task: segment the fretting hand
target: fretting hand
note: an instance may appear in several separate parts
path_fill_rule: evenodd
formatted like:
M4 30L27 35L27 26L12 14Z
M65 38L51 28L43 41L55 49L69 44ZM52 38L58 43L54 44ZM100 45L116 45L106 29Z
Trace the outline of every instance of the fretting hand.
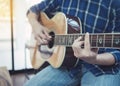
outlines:
M89 38L89 33L86 33L85 35L85 39L86 40L82 41L81 42L82 38L81 36L75 40L72 46L74 53L74 54L76 57L89 63L96 63L93 61L96 61L97 54L97 50L96 49L94 53L91 49ZM81 48L81 47L84 43L84 48Z

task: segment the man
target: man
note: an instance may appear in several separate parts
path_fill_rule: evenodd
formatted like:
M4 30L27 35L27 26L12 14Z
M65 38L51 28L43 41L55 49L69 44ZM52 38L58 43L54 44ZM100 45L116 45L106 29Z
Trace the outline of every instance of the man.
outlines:
M39 45L43 44L47 44L48 42L51 38L45 30L46 27L42 26L39 22L38 20L38 16L41 11L45 12L48 16L57 12L62 12L67 15L76 16L80 18L82 23L82 33L86 33L85 36L85 40L81 42L82 37L81 36L76 39L73 44L72 47L75 57L81 59L81 61L77 66L69 70L65 68L62 67L57 69L53 68L50 66L47 67L34 76L31 80L27 82L25 86L76 86L81 83L81 86L119 86L120 84L120 52L118 49L106 48L100 48L97 53L97 50L93 51L91 48L89 40L89 33L112 33L112 32L116 33L120 32L120 5L120 0L44 0L43 2L33 6L30 8L27 15L30 23L33 29L33 31L35 38L39 43ZM80 48L82 44L84 44L84 48Z

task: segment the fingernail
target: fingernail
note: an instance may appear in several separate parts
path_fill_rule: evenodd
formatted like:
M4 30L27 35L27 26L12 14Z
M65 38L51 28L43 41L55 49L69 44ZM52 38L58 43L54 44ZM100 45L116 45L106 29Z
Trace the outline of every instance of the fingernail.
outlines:
M89 32L86 32L87 35L89 35Z

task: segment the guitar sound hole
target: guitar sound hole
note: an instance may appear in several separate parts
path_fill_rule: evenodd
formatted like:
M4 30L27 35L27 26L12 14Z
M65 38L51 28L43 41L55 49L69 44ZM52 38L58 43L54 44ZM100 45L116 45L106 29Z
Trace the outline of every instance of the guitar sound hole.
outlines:
M48 47L51 48L52 48L54 44L54 40L55 34L54 32L50 32L49 34L52 38L51 39L48 43Z

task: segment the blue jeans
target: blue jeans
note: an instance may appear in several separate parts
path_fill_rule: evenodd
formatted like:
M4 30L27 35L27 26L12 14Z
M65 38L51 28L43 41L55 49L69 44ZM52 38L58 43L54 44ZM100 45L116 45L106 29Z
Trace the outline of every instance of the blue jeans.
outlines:
M115 75L109 74L97 76L97 77L92 74L91 72L87 71L87 69L83 68L82 74L82 78L81 75L81 73L75 76L76 77L71 77L70 74L70 72L64 68L55 69L50 66L47 67L38 73L23 86L79 86L77 85L81 83L81 86L120 86L120 72Z

